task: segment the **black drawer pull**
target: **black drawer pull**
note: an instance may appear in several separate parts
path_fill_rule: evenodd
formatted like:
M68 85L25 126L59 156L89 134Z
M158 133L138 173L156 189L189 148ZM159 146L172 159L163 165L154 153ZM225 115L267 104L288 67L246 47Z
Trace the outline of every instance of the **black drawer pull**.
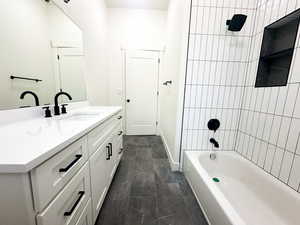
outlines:
M107 152L107 156L106 160L110 160L110 147L108 146L106 146Z
M109 153L110 157L113 155L112 148L112 143L107 144L109 145L110 149L110 155Z
M120 116L118 118L119 120L123 118L124 117Z
M121 136L123 133L123 131L120 131L118 135Z
M64 168L60 168L59 171L60 172L66 172L76 164L82 157L82 155L76 155L75 157L77 158L73 160L68 166Z
M64 213L64 216L71 216L73 212L81 200L85 193L84 191L81 191L78 193L79 197L80 198L78 198L73 206L70 211Z

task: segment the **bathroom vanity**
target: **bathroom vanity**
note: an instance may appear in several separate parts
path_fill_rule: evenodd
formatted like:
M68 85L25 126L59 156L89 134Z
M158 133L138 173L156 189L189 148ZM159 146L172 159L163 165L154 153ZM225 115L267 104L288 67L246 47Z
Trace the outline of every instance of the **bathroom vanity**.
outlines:
M0 225L93 225L97 217L123 153L122 144L123 133L122 128L122 112L120 107L86 107L81 109L74 110L66 115L49 118L41 118L12 123L0 127L1 142L0 173Z

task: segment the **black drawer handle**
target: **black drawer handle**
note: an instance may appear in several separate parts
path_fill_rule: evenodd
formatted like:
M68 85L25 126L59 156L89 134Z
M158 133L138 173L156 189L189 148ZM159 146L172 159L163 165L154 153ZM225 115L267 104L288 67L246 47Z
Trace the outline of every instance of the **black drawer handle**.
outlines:
M106 160L110 160L110 146L106 146L107 152L107 156Z
M84 191L81 191L78 193L79 197L80 198L78 198L73 206L70 211L64 213L64 216L71 216L73 212L81 200L85 193Z
M124 117L120 116L118 118L119 120L123 118Z
M73 160L68 166L64 168L60 168L59 171L60 172L66 172L76 164L82 157L82 155L76 155L75 157L77 158Z
M123 131L120 131L118 134L120 137L123 133Z
M107 144L109 145L110 149L109 157L110 155L110 158L113 154L112 150L113 146L112 148L112 143Z

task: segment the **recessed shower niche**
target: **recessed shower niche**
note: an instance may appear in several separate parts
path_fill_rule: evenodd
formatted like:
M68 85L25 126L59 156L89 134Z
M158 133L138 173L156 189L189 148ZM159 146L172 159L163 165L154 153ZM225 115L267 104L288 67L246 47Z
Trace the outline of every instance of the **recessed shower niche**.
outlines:
M294 51L296 42L300 18L300 9L299 9L282 18L266 27L265 27L258 68L256 80L255 87L264 87L283 86L287 85L288 78L291 66Z

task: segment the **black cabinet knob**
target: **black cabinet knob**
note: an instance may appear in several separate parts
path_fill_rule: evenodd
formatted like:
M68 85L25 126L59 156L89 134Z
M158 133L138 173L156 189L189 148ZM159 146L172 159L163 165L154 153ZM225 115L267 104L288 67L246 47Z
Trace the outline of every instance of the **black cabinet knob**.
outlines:
M125 100L129 103L130 101L130 99Z

